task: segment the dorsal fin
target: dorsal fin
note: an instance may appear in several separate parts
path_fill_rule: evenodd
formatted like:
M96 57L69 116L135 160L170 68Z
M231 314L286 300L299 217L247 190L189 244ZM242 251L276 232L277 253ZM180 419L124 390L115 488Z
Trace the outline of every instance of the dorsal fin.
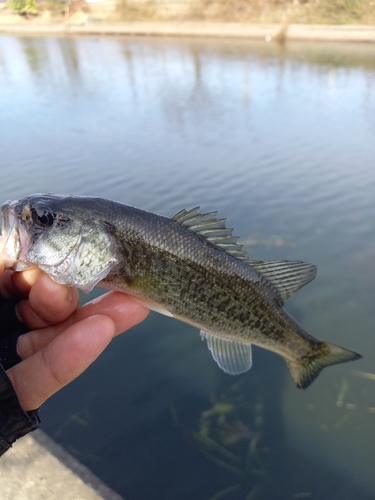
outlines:
M201 214L199 206L187 211L184 209L172 217L173 220L204 238L212 244L245 263L254 268L268 280L278 293L280 298L284 302L298 290L315 278L317 272L317 268L315 264L298 261L273 261L267 262L251 260L247 257L243 249L243 245L237 244L238 237L232 235L233 229L225 226L226 219L220 219L216 218L218 211Z
M248 261L242 245L237 244L238 237L232 236L233 228L227 228L225 224L226 219L219 219L216 217L218 212L200 213L200 207L196 207L188 211L184 209L182 210L172 217L173 220L185 227L189 230L199 235L204 238L212 244L218 247L239 260Z
M259 261L253 261L249 260L248 264L254 268L260 273L275 287L283 301L284 302L297 291L315 278L317 271L317 267L315 264L301 261L271 261L267 262Z

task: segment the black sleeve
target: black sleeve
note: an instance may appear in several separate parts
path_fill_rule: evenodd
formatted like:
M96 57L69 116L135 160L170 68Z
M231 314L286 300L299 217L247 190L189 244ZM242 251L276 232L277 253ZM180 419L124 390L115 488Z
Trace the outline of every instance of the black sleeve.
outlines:
M13 443L20 437L38 428L40 421L38 415L39 409L25 412L20 405L17 395L10 380L5 371L22 360L18 355L16 349L17 340L19 336L28 331L28 328L18 320L15 310L17 300L5 300L0 297L0 455L10 448Z

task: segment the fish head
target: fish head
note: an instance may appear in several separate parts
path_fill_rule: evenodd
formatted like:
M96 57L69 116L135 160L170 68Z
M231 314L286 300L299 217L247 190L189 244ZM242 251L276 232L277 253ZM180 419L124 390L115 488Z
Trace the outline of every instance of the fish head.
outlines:
M121 258L117 250L110 226L93 212L71 201L74 197L52 194L44 195L38 194L16 201L8 201L1 206L3 249L2 254L8 268L18 271L36 267L46 272L57 282L69 286L75 286L87 292L106 276L113 267L118 264Z

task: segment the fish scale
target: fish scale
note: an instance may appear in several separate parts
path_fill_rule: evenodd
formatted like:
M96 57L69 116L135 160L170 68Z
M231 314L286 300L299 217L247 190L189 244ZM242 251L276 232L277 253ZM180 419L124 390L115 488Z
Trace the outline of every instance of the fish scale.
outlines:
M17 271L36 265L58 282L88 291L97 285L132 294L152 309L175 317L199 328L215 360L224 371L231 374L243 373L252 366L251 345L255 344L284 357L297 387L306 388L325 366L358 359L359 354L318 339L307 333L283 308L285 300L315 277L316 265L300 261L278 261L266 262L249 260L223 219L217 219L217 212L203 213L196 207L188 211L184 210L169 218L105 199L51 194L39 194L2 205L3 230L6 242L3 252L8 266Z

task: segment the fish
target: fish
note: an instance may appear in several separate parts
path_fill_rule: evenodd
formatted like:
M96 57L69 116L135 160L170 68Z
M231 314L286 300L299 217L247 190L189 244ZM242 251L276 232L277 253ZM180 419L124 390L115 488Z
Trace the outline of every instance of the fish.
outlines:
M219 367L229 374L235 375L246 372L252 365L252 344L276 353L284 358L297 388L306 389L324 367L361 358L360 354L326 341L319 340L305 331L284 309L284 302L298 290L316 277L317 266L310 262L277 260L266 262L249 258L226 223L226 219L218 218L218 212L201 212L200 208L184 209L170 218L103 198L56 194L33 194L18 201L8 201L1 206L4 247L2 252L8 268L18 272L36 266L58 283L76 287L87 292L98 286L131 294L149 308L197 327Z

